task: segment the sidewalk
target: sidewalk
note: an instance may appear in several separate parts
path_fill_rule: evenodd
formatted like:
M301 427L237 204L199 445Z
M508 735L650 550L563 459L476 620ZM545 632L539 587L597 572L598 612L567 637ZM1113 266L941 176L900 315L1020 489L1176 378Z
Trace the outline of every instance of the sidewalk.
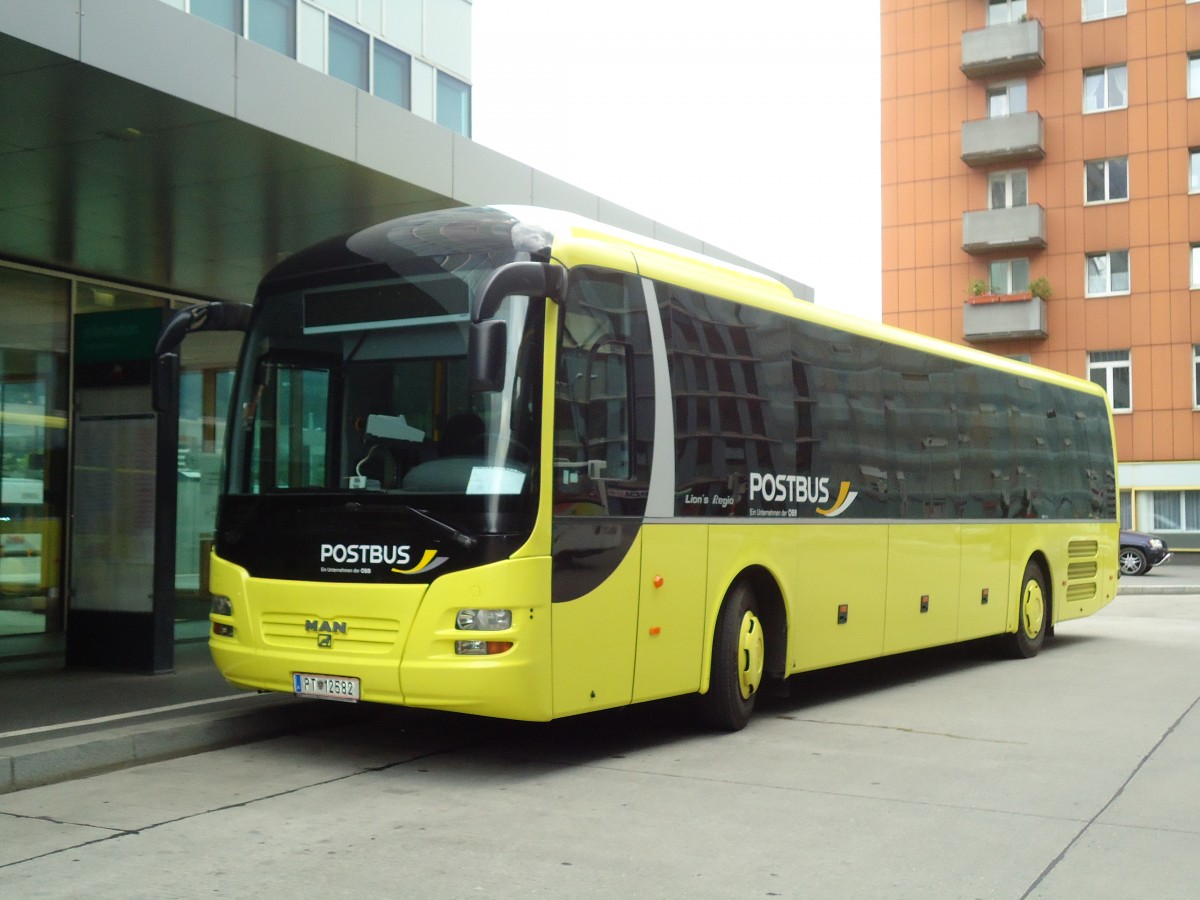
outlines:
M1118 595L1173 594L1200 594L1200 558L1194 555L1175 555L1164 564L1141 576L1121 576L1118 590Z
M335 721L347 712L344 704L296 699L286 694L241 692L229 686L213 667L205 641L176 644L174 672L156 675L64 670L60 657L0 663L3 700L0 704L0 794L97 772L262 739Z
M246 693L230 687L214 669L204 640L176 644L174 671L166 676L63 670L60 655L0 663L0 793L91 774L95 772L262 739L339 720L349 712L349 705L317 700L300 700L287 695ZM1118 595L1179 594L1200 595L1200 560L1175 558L1144 576L1121 578Z

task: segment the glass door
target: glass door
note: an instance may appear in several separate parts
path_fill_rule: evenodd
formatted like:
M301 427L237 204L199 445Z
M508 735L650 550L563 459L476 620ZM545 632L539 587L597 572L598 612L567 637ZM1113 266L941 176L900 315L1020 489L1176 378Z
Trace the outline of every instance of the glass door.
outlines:
M191 335L182 343L177 486L176 562L175 566L177 637L200 637L206 634L210 601L208 591L208 557L211 550L224 448L224 436L234 368L242 337L240 333L219 332L201 333ZM191 635L189 622L199 622L204 626Z

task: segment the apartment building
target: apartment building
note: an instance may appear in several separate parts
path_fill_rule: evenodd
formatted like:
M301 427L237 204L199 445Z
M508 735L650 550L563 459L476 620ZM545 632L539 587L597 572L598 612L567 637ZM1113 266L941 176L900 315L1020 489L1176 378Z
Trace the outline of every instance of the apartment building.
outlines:
M1200 316L1194 312L1200 289L1200 2L1181 0L882 0L882 127L883 321L1090 379L1108 389L1115 415L1124 524L1163 534L1175 550L1200 550Z

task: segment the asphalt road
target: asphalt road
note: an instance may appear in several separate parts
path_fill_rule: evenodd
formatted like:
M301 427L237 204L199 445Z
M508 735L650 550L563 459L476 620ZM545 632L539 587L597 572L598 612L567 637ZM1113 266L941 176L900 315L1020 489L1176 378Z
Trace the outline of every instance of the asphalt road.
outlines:
M1060 626L1055 640L1033 661L999 661L975 644L799 677L790 699L771 699L742 733L715 736L694 729L678 703L657 704L537 726L362 706L342 725L0 796L0 897L442 897L1194 898L1200 877L1200 595L1123 595L1096 617Z

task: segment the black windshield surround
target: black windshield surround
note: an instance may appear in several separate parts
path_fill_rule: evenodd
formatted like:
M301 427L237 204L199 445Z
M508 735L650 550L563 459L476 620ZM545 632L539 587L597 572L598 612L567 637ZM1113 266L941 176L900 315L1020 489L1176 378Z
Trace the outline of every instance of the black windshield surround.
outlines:
M257 576L312 580L386 582L427 581L443 573L509 556L531 533L537 512L545 299L509 296L495 312L507 324L508 364L501 390L470 392L467 353L471 297L496 267L531 256L513 248L497 249L495 222L471 252L414 257L379 225L336 246L328 243L309 251L307 275L301 258L290 260L263 283L240 361L228 436L226 484L218 515L216 552ZM359 251L372 242L384 258L364 259Z

